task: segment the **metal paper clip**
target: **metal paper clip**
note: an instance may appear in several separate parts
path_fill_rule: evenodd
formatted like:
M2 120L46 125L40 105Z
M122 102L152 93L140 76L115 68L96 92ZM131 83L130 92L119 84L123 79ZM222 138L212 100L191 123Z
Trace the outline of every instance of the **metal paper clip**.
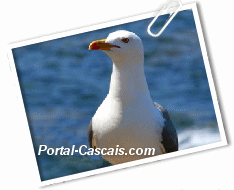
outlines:
M147 31L149 34L150 35L154 37L156 37L160 36L165 29L171 21L176 15L178 13L182 6L182 4L180 0L177 0L173 1L166 3L155 17L151 22L148 27L147 30ZM179 6L174 13L172 13L167 21L160 31L156 34L153 34L150 30L152 25L154 24L157 19L162 13L166 8L168 10L174 2L178 2L179 4Z

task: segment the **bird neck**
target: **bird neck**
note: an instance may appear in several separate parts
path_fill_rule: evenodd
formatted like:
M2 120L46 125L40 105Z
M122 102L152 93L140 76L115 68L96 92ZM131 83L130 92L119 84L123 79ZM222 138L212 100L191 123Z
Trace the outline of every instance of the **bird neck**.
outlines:
M116 66L115 62L113 65L113 70L112 72L110 86L109 95L111 98L115 98L120 100L121 101L127 101L127 102L131 101L136 98L137 99L139 99L142 95L146 95L147 96L151 99L146 80L144 72L144 68L143 61L142 62L133 64L129 66L129 64L125 64L120 67Z

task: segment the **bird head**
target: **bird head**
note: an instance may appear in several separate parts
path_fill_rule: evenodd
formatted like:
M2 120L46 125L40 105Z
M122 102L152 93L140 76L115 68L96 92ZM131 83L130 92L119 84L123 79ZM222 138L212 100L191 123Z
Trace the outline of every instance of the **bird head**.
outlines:
M89 50L103 50L113 61L116 66L121 66L128 64L129 67L132 64L143 63L144 55L143 47L141 39L135 34L135 33L123 30L120 30L109 34L107 38L105 39L94 41L89 45Z

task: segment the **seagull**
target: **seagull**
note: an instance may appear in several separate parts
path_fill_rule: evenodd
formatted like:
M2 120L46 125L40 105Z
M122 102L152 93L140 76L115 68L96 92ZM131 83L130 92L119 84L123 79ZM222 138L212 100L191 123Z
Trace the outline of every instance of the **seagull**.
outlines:
M88 134L89 146L95 149L99 148L109 150L122 148L125 152L121 154L116 153L101 155L109 162L114 165L141 159L146 157L159 155L176 151L178 150L178 138L176 130L170 118L168 111L158 103L154 103L150 95L144 72L144 53L142 41L135 33L123 30L118 30L108 35L107 39L105 39L94 41L89 45L89 50L102 50L112 59L113 63L109 92L104 100L95 113L90 122L88 129ZM143 151L134 152L131 150L151 150L148 148L151 148L153 155L149 155L141 154ZM130 155L129 151L132 151Z

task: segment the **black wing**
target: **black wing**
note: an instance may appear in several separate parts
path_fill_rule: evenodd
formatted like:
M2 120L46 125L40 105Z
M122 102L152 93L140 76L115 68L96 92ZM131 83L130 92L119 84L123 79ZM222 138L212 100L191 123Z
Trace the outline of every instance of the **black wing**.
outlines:
M91 119L88 129L88 139L90 148L94 148L92 146L93 134L92 125L92 121Z
M162 139L163 139L161 143L162 143L167 153L171 152L178 151L178 138L176 130L170 118L168 111L163 107L160 104L154 103L155 107L157 107L162 113L165 120L165 121L162 133Z

